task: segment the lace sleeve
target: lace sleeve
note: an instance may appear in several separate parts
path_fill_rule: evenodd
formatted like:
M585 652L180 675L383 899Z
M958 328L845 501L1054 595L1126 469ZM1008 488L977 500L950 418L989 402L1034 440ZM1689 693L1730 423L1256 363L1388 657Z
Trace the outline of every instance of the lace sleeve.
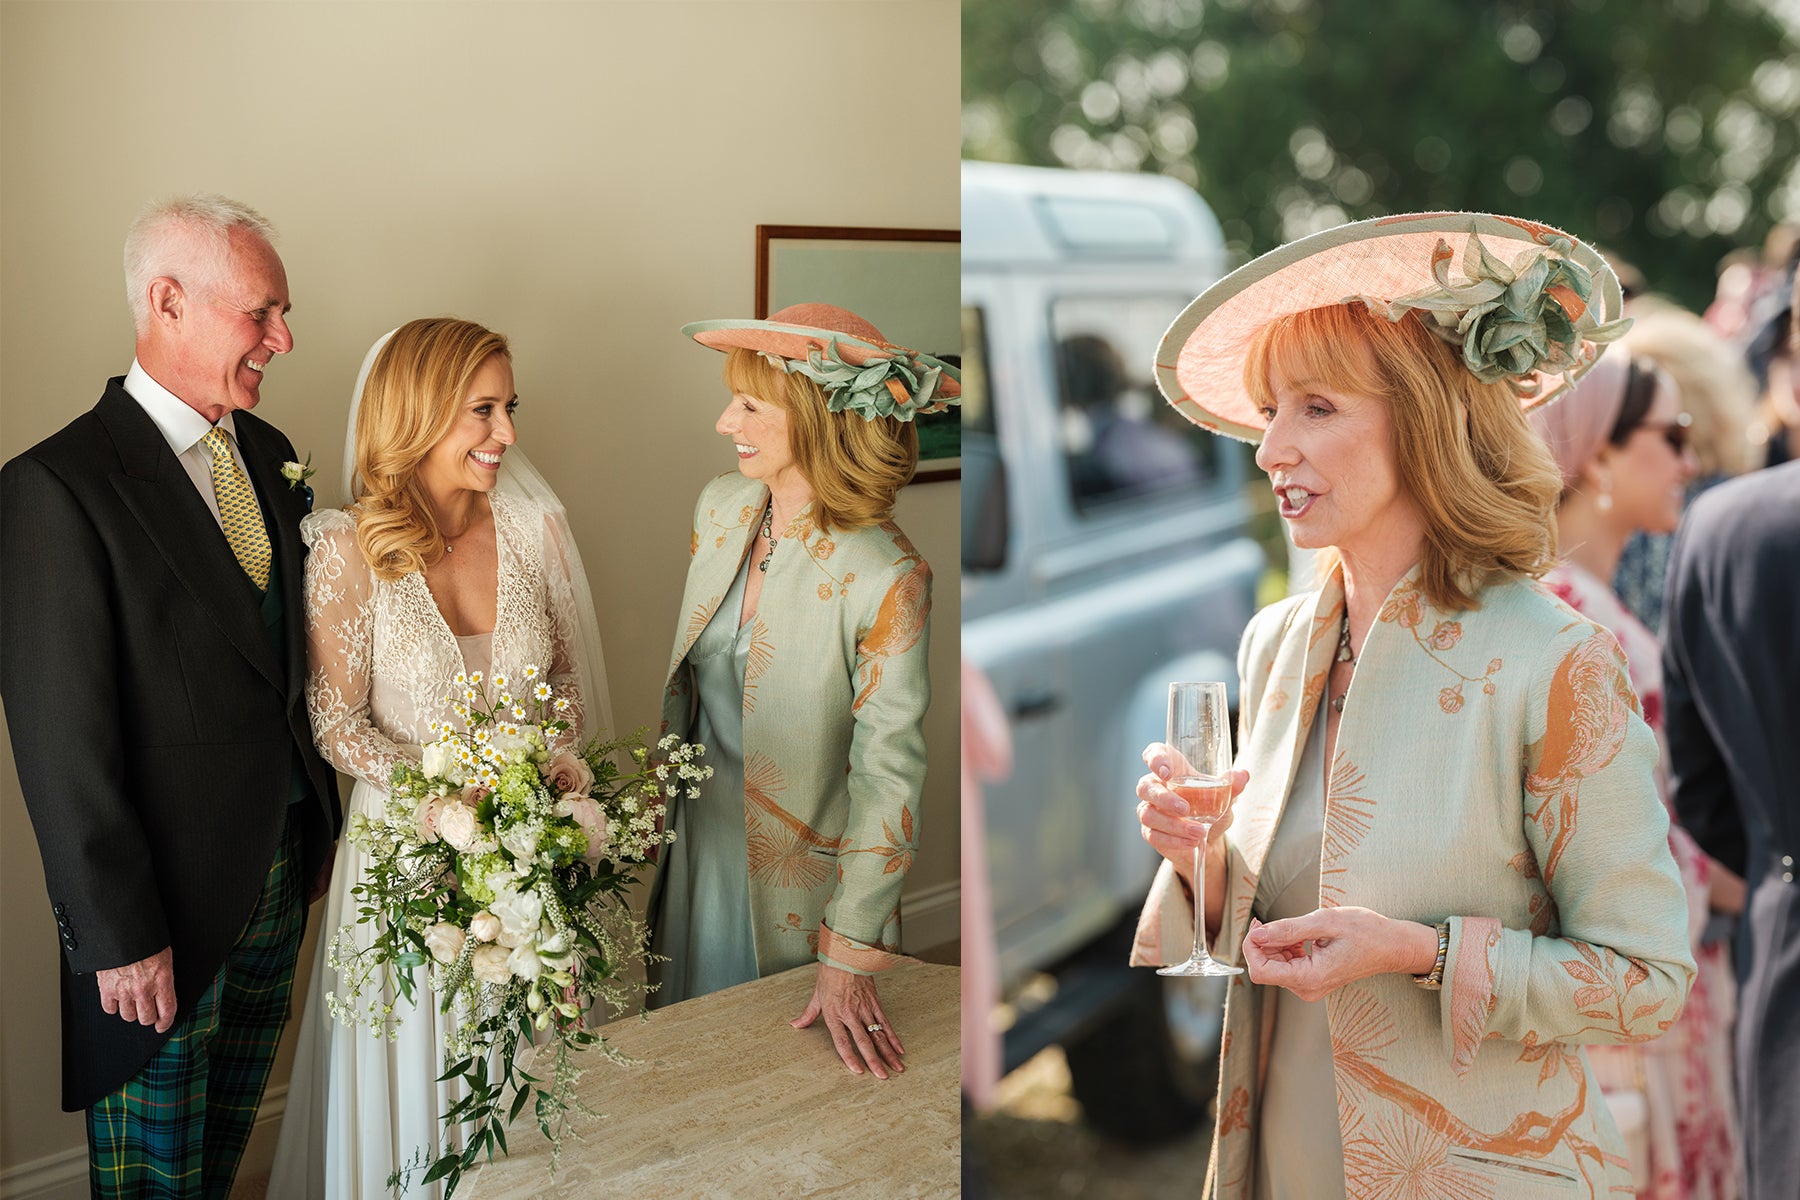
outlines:
M572 712L568 714L576 746L580 747L599 732L611 736L611 714L602 649L590 592L565 514L549 509L544 515L542 560L545 574L545 590L553 647L549 681L558 694L570 698Z
M322 757L337 769L385 790L396 761L414 756L377 730L371 721L369 704L374 623L374 581L357 545L353 517L339 509L308 515L301 528L309 549L304 571L304 595L308 652L306 699L315 743Z

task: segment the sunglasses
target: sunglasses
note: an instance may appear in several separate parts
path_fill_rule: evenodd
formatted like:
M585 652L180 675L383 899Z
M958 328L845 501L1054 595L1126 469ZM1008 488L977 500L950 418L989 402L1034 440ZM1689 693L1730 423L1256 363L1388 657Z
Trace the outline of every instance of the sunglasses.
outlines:
M1677 456L1684 454L1690 446L1692 435L1691 429L1692 419L1690 414L1682 412L1672 421L1665 423L1642 423L1636 428L1654 432L1661 436Z
M1683 411L1670 423L1650 423L1642 420L1654 403L1658 375L1654 363L1633 357L1629 362L1620 409L1608 441L1615 446L1621 446L1640 428L1658 433L1678 457L1691 445L1691 415Z

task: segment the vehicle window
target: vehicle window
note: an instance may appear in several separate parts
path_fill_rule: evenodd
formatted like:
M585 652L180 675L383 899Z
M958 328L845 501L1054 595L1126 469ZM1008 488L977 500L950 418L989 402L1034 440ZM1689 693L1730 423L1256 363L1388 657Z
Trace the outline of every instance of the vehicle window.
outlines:
M994 435L997 431L992 407L989 403L985 369L986 353L984 315L980 307L964 306L961 311L961 339L963 354L961 365L961 423L965 434L972 432Z
M999 450L996 418L986 379L987 350L982 309L973 305L962 308L961 417L962 422L961 465L961 545L963 569L970 574L1001 571L1006 567L1009 536L1006 474Z
M1145 503L1210 486L1219 474L1218 438L1194 426L1163 400L1151 377L1153 357L1159 338L1186 301L1182 296L1082 297L1054 301L1051 308L1053 351L1060 395L1059 425L1073 506L1083 516L1115 512L1118 506Z

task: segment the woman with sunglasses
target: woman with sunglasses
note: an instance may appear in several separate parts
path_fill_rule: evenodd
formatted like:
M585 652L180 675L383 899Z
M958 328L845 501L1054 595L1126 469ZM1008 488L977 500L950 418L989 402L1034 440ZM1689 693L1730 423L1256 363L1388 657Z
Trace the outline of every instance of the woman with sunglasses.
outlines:
M1646 721L1661 743L1663 698L1660 651L1656 636L1629 611L1613 592L1614 576L1627 541L1635 532L1666 533L1676 529L1697 463L1689 439L1690 423L1673 380L1648 359L1621 356L1602 359L1561 403L1534 411L1528 417L1555 457L1564 484L1555 515L1563 560L1543 577L1546 586L1585 617L1607 627L1618 638ZM1710 914L1742 911L1744 882L1698 848L1690 835L1672 823L1669 841L1688 896L1690 940L1698 971L1681 1016L1662 1038L1648 1043L1588 1047L1589 1057L1627 1142L1638 1197L1659 1200L1731 1200L1739 1195L1739 1129L1731 1076L1734 987L1727 942L1707 937ZM1667 803L1666 781L1660 768L1656 776Z

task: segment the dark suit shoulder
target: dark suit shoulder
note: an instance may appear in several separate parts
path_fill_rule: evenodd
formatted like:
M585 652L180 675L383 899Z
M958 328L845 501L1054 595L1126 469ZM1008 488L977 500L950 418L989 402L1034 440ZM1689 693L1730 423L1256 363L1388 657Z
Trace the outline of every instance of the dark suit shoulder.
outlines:
M61 478L71 471L91 473L96 453L110 450L112 441L100 416L97 406L78 416L59 430L7 461L4 468L10 472L19 460L31 459Z
M1792 562L1795 547L1800 545L1800 462L1793 462L1739 476L1702 492L1691 504L1684 523L1682 546L1688 556L1723 561L1747 555L1749 562L1765 558Z
M284 457L291 459L294 453L292 443L278 427L249 411L239 410L232 416L241 440L259 441L277 448Z

